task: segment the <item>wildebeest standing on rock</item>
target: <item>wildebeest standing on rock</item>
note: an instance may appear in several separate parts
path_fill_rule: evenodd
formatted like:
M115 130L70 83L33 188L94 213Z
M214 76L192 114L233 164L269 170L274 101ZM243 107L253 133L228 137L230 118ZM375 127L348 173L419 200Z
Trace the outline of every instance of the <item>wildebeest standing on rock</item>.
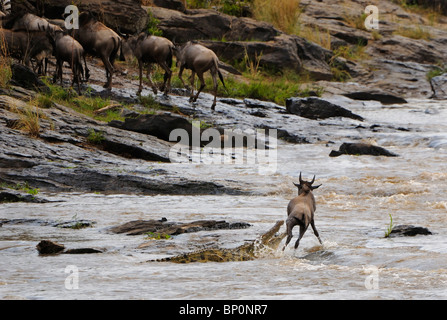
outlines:
M315 179L315 175L311 182L303 181L300 172L299 180L299 184L293 183L298 189L298 196L291 200L288 205L287 210L288 217L286 221L287 231L288 236L283 249L284 250L292 238L292 230L296 224L300 226L299 237L295 244L295 249L297 249L300 241L307 229L310 223L315 234L321 245L322 243L314 222L314 215L316 208L315 198L312 193L313 190L321 186L322 185L313 186Z
M45 75L45 68L43 68L43 61L52 54L52 47L44 31L13 31L5 29L0 29L0 42L6 46L0 51L0 54L7 54L17 58L29 68L31 60L35 60L40 72Z
M18 17L16 15L13 19L12 31L17 31L22 30L31 31L38 31L45 30L58 31L62 31L62 28L59 26L51 23L44 18L39 17L30 13L27 13L22 16Z
M137 58L139 66L139 77L140 81L139 85L138 94L140 94L142 90L142 80L143 64L148 63L147 77L155 94L157 93L157 89L151 78L152 66L153 62L159 64L165 72L164 77L164 83L160 89L167 95L170 89L172 73L171 69L174 50L174 44L169 40L165 38L142 33L138 36L133 36L127 39L123 43L123 50L128 47L132 51L133 55Z
M63 65L64 62L69 62L73 75L72 84L77 83L78 91L80 94L80 87L81 77L84 72L84 69L81 62L84 61L85 71L85 78L88 78L88 68L85 59L85 53L81 44L69 35L66 35L60 31L53 32L49 30L47 33L54 50L54 54L56 58L56 71L54 77L54 83L59 78L62 85Z
M74 31L74 37L83 47L87 53L100 58L105 66L107 81L103 88L110 89L112 84L112 78L114 70L114 62L121 45L121 39L117 33L100 22L89 12L84 12L79 15L79 29Z
M191 81L191 94L190 101L194 103L205 86L203 75L206 71L210 70L212 76L214 87L214 100L211 109L215 111L218 84L217 78L217 74L225 88L225 84L223 78L218 66L219 60L215 53L211 50L197 43L189 41L181 47L175 49L175 53L177 60L177 64L180 68L179 73L179 77L185 87L187 87L184 82L182 75L185 68L192 70ZM194 81L196 72L202 85L194 97Z

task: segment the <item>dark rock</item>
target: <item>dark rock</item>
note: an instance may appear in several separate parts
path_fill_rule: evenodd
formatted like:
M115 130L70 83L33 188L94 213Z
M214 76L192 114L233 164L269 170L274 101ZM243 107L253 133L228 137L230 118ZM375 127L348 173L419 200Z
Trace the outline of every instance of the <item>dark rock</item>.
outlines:
M185 2L180 0L152 0L153 4L158 7L174 10L182 12L184 12L186 11Z
M186 223L167 222L166 220L137 220L135 221L131 221L118 226L113 227L108 230L111 232L120 234L124 233L128 235L139 235L150 232L155 232L170 235L178 235L178 234L212 230L229 229L242 229L251 226L250 224L241 222L231 223L225 221L203 220Z
M408 102L404 99L395 95L383 92L373 91L359 91L361 92L357 92L347 93L343 95L347 97L356 100L371 100L378 101L385 105L398 104L404 104Z
M286 108L289 113L298 115L299 116L315 120L320 119L325 119L333 117L345 117L361 121L365 120L361 117L344 108L329 102L325 100L313 97L307 98L290 98L286 100Z
M225 41L201 40L200 43L215 52L219 58L229 62L242 61L248 56L251 61L255 61L259 60L259 66L273 71L288 70L294 70L297 72L301 71L302 63L298 55L296 44L287 36L275 37L275 41L264 42L260 41L252 41L248 42L242 41Z
M433 233L424 227L419 227L411 225L399 225L394 227L393 228L390 234L390 237L405 236L428 235L430 235Z
M43 81L38 78L37 74L33 72L30 68L20 64L13 63L11 66L12 76L11 82L14 84L30 90L36 90L44 92L49 92L49 88L43 83Z
M381 147L369 144L361 143L343 143L340 147L338 151L331 150L330 157L337 157L344 154L353 155L362 155L383 156L394 157L399 156Z
M42 240L36 247L40 254L55 254L60 253L65 249L64 245L54 242L47 240Z
M285 141L291 143L302 144L306 144L310 142L305 138L307 137L302 137L295 134L291 133L284 129L276 128L271 127L266 125L259 125L258 127L262 129L271 130L276 130L277 138Z
M206 9L190 10L186 13L168 9L155 7L150 9L154 17L160 21L158 28L162 30L164 35L168 38L180 43L193 40L206 39L225 39L228 41L269 41L281 33L270 24L249 18L238 18L211 10Z
M122 129L151 135L163 140L169 141L169 137L172 131L176 129L184 129L190 137L192 134L192 124L185 118L167 113L164 114L143 114L135 118L126 118L124 122L118 121L114 121L109 123L111 126Z
M74 249L69 249L61 253L66 254L87 254L98 253L102 253L104 252L97 249L91 248L78 248Z
M1 190L0 188L0 203L7 202L18 202L39 203L45 203L49 202L49 200L33 195L27 193L14 190Z
M44 1L44 9L46 18L60 19L64 13L66 6L74 4L78 7L80 12L85 11L89 11L97 15L100 21L104 22L107 26L116 30L120 29L121 32L134 34L142 31L147 27L148 16L146 11L141 6L140 0L115 0L111 1L95 0L85 0L81 1L65 0L54 0L50 1Z

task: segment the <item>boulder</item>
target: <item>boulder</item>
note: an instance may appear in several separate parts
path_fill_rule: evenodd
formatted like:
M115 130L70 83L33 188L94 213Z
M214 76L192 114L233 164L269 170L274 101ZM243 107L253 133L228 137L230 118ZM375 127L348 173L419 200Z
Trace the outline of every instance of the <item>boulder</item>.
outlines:
M40 91L45 92L49 92L48 86L40 79L36 73L35 73L29 68L21 64L13 63L11 66L12 76L11 83L17 85L26 89Z
M322 99L313 97L307 98L290 98L286 100L286 108L289 113L298 115L299 116L315 120L318 119L325 119L333 117L343 117L350 118L356 120L362 121L364 120L361 116L357 115L346 109Z
M37 244L36 249L38 250L39 254L55 254L60 253L65 249L64 245L54 242L47 240L42 240Z
M185 7L186 2L181 0L152 0L153 5L157 6L158 7L184 12L186 11L186 5Z
M399 156L381 147L369 144L363 143L343 143L340 147L338 151L331 151L329 157L337 157L344 154L353 155L364 155L381 156L394 157Z
M150 135L154 136L165 141L169 141L170 133L175 129L182 129L186 131L191 138L192 134L192 124L186 119L180 116L173 115L169 113L162 114L142 114L135 118L126 118L124 122L120 121L112 121L108 125L118 128Z
M432 98L437 99L443 99L441 100L447 99L447 72L443 74L432 78L431 80L431 84L433 92L433 94Z
M60 19L64 13L66 6L71 5L75 5L79 8L80 12L85 11L90 11L98 15L99 20L103 22L109 27L115 29L115 30L119 28L121 32L134 34L142 31L146 28L148 20L147 12L141 7L141 0L116 0L112 1L94 0L52 0L44 2L44 11L46 17L54 19ZM30 3L35 4L36 1L29 1Z
M408 102L405 99L395 95L380 91L374 90L370 90L372 91L362 91L354 92L343 94L345 96L354 100L372 100L381 102L383 105L400 104L404 104Z
M279 37L276 37L274 41L263 42L261 41L229 41L221 42L223 41L203 40L199 42L215 52L219 58L231 63L243 61L248 56L250 60L256 63L259 59L259 66L266 69L275 71L288 70L292 70L297 72L301 71L302 64L297 52L297 48L294 42L290 40L288 36L283 36Z
M428 228L423 227L419 227L411 225L400 225L393 227L393 228L390 234L390 237L403 236L407 236L426 235L432 235L432 232L427 229Z
M227 41L269 41L274 39L281 32L268 23L248 18L239 18L218 12L214 10L204 9L190 10L186 13L181 12L164 8L154 7L150 9L154 18L160 21L158 28L162 30L164 35L168 38L180 43L193 40L206 39L224 39Z

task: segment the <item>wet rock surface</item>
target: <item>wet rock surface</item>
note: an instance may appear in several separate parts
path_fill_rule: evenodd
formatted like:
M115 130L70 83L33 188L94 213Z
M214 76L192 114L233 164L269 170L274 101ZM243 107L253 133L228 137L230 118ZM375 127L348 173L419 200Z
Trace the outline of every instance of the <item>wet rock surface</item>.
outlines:
M424 227L409 225L400 225L393 227L393 228L390 234L390 237L416 236L419 235L432 235L432 232L428 229Z
M329 156L332 157L337 157L343 155L364 155L381 156L394 157L399 156L379 146L363 143L343 143L340 147L338 151L332 150Z
M341 117L350 118L355 120L364 121L363 117L359 116L344 108L322 99L312 97L308 98L291 98L287 99L286 103L286 107L288 112L294 114L307 118L315 120L320 119L325 119L333 117Z

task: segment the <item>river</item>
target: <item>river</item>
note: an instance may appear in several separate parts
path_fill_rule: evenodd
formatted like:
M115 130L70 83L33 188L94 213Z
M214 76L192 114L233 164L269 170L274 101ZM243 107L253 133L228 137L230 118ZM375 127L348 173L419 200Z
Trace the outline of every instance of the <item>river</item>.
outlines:
M381 125L374 130L337 125L337 119L321 121L316 134L322 141L310 144L289 144L282 142L277 145L276 173L261 175L256 167L248 165L159 164L182 172L192 178L232 180L241 187L257 191L258 195L159 196L82 194L43 194L54 202L41 204L15 203L0 204L0 219L34 219L65 221L74 218L93 220L97 223L91 228L76 230L29 224L6 224L0 227L0 299L447 299L447 293L447 115L447 108L443 102L424 100L411 100L405 105L383 106L379 103L355 103L350 109L369 120L362 126ZM323 241L321 246L310 229L304 236L297 251L293 249L294 238L286 251L267 252L258 259L246 262L177 264L146 261L210 246L236 247L246 240L252 240L272 226L276 220L285 219L287 203L297 193L293 183L301 170L305 179L311 179L314 174L321 187L314 191L317 203L316 225ZM149 240L144 237L109 234L106 228L137 219L162 219L184 222L205 219L249 222L253 227L241 230L206 231L176 236L168 240ZM399 155L394 158L344 155L334 159L327 155L340 144L353 138L375 143ZM104 250L103 254L40 256L35 247L43 238L62 243L69 248L92 247ZM384 238L384 234L390 223L390 214L395 225L406 224L426 227L434 234L426 236Z

